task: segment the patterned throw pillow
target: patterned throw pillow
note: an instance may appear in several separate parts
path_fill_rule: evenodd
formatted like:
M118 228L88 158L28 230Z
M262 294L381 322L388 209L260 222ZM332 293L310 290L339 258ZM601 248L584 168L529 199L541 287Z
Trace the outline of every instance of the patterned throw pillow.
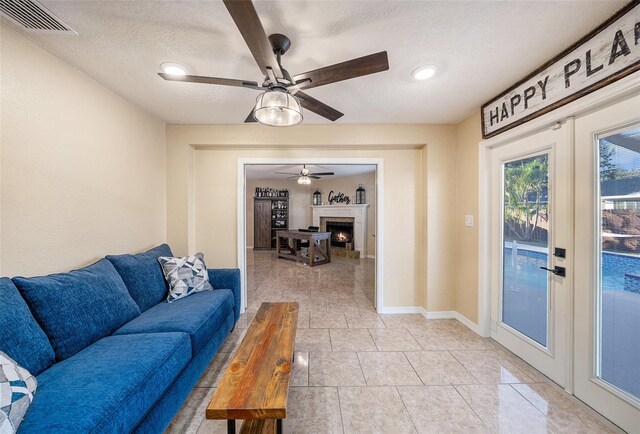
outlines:
M169 285L169 292L167 300L170 303L194 293L213 289L208 279L208 275L202 252L195 255L184 257L159 257L158 260L162 267L165 278Z
M25 369L20 366L12 359L4 353L0 351L0 433L15 433L24 417L33 399L37 385L37 380Z

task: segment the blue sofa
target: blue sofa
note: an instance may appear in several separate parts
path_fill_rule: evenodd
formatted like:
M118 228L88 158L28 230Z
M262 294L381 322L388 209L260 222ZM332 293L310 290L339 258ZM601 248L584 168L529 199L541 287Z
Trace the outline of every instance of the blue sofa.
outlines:
M18 433L106 433L119 432L160 433L165 429L237 321L240 313L240 275L238 269L210 269L209 278L214 290L197 293L171 303L166 302L167 288L157 257L173 255L169 247L165 244L140 254L109 256L87 267L69 272L41 277L0 279L0 349L37 377L38 385L34 400L19 428Z

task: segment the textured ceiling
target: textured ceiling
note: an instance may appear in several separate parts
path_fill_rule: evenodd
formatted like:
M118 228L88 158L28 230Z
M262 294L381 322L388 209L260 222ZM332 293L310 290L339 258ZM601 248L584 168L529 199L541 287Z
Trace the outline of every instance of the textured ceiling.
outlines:
M303 165L248 165L246 168L246 178L250 180L281 180L288 179L288 175L279 175L274 172L300 173ZM334 172L334 176L326 176L322 179L331 178L335 178L358 175L375 172L377 166L373 165L306 165L307 169L312 173L329 172Z
M485 1L467 2L441 1L255 1L256 8L267 33L284 33L292 39L292 47L283 59L283 66L294 74L384 50L388 50L390 71L309 90L309 94L346 114L337 123L458 123L483 103L576 41L624 5L625 1L597 1L564 2ZM219 124L241 124L253 106L257 92L247 89L195 84L165 82L156 75L162 62L171 61L185 65L191 74L261 81L260 72L242 38L221 1L126 1L42 0L43 4L76 31L78 35L27 34L36 42L142 108L168 123ZM410 73L417 66L430 63L439 64L440 70L436 78L423 82L413 82ZM329 123L315 114L305 112L305 123Z

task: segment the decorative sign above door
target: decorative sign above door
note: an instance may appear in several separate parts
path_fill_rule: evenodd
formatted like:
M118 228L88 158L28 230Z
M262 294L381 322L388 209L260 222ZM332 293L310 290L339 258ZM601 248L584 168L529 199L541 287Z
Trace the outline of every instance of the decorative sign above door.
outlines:
M488 138L521 124L577 99L640 69L640 0L634 0L592 32L510 88L482 106L482 121L483 137Z

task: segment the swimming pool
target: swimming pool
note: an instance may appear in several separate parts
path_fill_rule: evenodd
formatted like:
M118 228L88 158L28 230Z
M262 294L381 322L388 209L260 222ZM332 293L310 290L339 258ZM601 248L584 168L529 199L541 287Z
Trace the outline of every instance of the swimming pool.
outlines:
M516 276L524 280L518 281L528 283L532 286L540 286L541 291L546 291L546 285L542 286L536 283L540 281L544 281L544 276L547 272L539 267L547 266L548 262L547 254L538 251L528 250L526 245L519 244L517 250L517 258L514 262L513 257L512 247L504 247L504 258L505 284L507 281L507 277L513 278ZM625 274L640 274L640 255L638 256L608 252L603 252L602 259L602 291L611 291L624 290L625 284ZM514 271L513 267L515 262L517 267Z
M524 250L521 245L514 251L511 247L504 247L502 321L517 330L546 347L547 343L547 281L548 275L545 270L540 269L541 265L547 267L547 257L545 253L529 250Z
M601 378L635 396L640 396L640 345L640 293L625 290L625 274L640 275L640 256L603 252L602 259L601 335L600 347L601 355ZM546 253L528 249L520 243L515 253L509 244L504 249L503 282L503 322L547 347L547 279L550 275L540 266L547 266L548 257Z

